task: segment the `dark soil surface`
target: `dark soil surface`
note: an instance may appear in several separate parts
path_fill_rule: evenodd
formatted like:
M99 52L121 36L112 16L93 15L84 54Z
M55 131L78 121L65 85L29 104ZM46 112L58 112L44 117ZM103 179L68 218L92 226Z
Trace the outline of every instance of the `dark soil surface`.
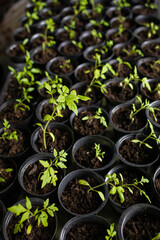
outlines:
M70 145L71 140L71 136L70 136L69 132L57 128L51 129L47 128L49 129L46 131L53 133L54 137L55 135L55 140L54 142L49 134L46 134L46 139L47 149L44 148L43 137L43 133L41 129L37 139L36 144L40 152L48 152L53 153L53 150L56 149L56 151L67 150Z
M63 47L62 46L61 52L66 55L69 56L77 55L81 53L83 51L83 47L81 50L78 46L73 45L75 44L69 44L71 45L67 45Z
M131 39L131 34L127 31L125 29L121 35L113 33L109 35L107 33L106 35L106 39L109 40L113 40L113 41L115 44L120 43L126 42L129 41L130 37Z
M25 138L25 133L19 130L20 129L16 129L10 128L12 129L8 129L8 131L9 133L13 131L17 131L18 139L18 141L14 139L10 140L4 139L6 140L0 139L0 154L6 156L6 157L10 157L23 152L26 149L28 139Z
M29 110L28 109L24 109L26 110L24 111L19 108L18 108L15 112L14 107L17 103L13 102L9 103L8 103L6 107L1 110L3 111L0 111L0 121L3 122L5 118L7 120L8 120L10 124L14 124L22 121L28 118L30 115L31 114Z
M151 91L150 91L145 87L146 88L142 88L142 93L148 98L152 100L160 100L160 96L156 90L155 89L158 83L159 82L155 83L150 83Z
M69 31L68 33L65 29L65 31L57 33L56 36L56 40L62 42L69 40L70 40L70 36ZM72 40L77 40L80 34L79 32L75 30L75 33L73 37L72 36Z
M22 41L27 38L31 38L32 36L32 32L28 33L25 28L23 30L18 32L16 35L16 40L18 41Z
M91 212L95 210L102 204L102 200L101 199L97 193L92 191L88 192L89 187L87 186L82 185L77 182L81 179L86 180L93 188L93 186L97 186L100 183L93 177L85 177L80 178L76 178L69 182L62 193L61 200L63 204L68 210L78 214L86 214Z
M129 59L131 59L139 57L138 53L134 53L129 55L129 57L127 53L123 51L125 49L130 53L132 49L132 45L130 44L126 45L126 46L115 49L114 54L115 52L116 57L119 57L126 60Z
M86 101L79 100L78 104L84 106L89 106L94 104L100 101L101 99L102 101L103 95L99 89L100 88L92 87L91 86L91 91L86 94L87 97L90 97L90 100ZM84 94L87 88L86 84L85 86L84 86L77 88L76 87L76 91L78 95L83 95L84 97Z
M97 168L101 168L108 164L110 161L112 157L112 154L109 147L102 145L100 145L101 151L101 152L105 152L104 157L103 159L102 157L102 161L97 158L96 155L95 145L93 144L88 144L88 145L80 147L76 153L75 154L75 158L78 163L83 166L87 168L91 168L95 169Z
M124 64L120 64L120 68L119 66L119 62L115 62L117 63L112 64L112 66L115 72L118 73L117 77L123 78L129 76L133 71L134 70L130 69L128 65Z
M94 239L100 240L104 240L106 235L107 235L107 228L106 226L99 223L89 222L82 222L84 223L79 223L72 227L68 233L66 237L66 240L79 240L77 239L84 240L96 240Z
M134 116L134 121L129 117L130 115L131 110L128 108L120 108L113 114L112 119L113 123L115 124L117 128L122 129L128 131L134 131L143 128L146 124L146 118L144 112L140 112Z
M160 225L160 220L157 218L153 216L148 216L150 215L146 214L142 213L144 214L133 216L126 224L124 228L124 239L127 240L140 240L144 239L149 240L153 238L159 233Z
M134 13L138 15L149 15L154 13L158 10L150 9L152 8L148 8L142 7L144 8L139 8L134 10Z
M98 119L93 119L93 118L88 121L85 121L81 119L86 116L92 117L97 113L94 111L90 111L84 110L77 115L79 116L75 116L74 120L73 121L73 128L76 134L83 136L91 135L95 135L103 132L103 131L107 128L103 126Z
M1 182L3 181L0 181L0 192L2 191L11 184L14 180L16 172L15 173L15 168L12 163L7 162L1 159L0 160L0 177L4 179L6 181ZM6 172L5 170L9 168L13 170L10 172Z
M81 39L81 43L82 42L84 46L88 47L89 46L101 44L104 40L103 36L102 38L97 37L99 38L95 38L91 35L87 35L89 36L85 36Z
M31 164L28 167L25 171L23 178L23 180L24 186L27 191L32 194L45 194L50 192L57 188L57 187L62 179L64 174L63 173L61 169L57 169L56 167L53 167L56 173L57 170L56 176L57 174L58 179L56 182L56 186L55 186L52 184L47 184L42 188L41 189L42 182L40 179L41 174L46 170L39 161L38 162ZM48 160L49 163L52 160Z
M94 65L90 64L92 65L88 65L81 68L77 71L77 76L79 81L89 81L89 82L93 79L94 73ZM86 73L86 71L89 71L89 73Z
M107 93L106 95L108 99L112 102L120 103L133 99L137 93L134 87L133 91L128 85L124 88L124 84L122 82L118 83L111 82L107 87L106 90L107 88Z
M114 195L110 195L110 196L115 202L123 207L127 208L132 205L140 203L149 203L147 199L144 195L140 195L140 191L136 188L134 187L130 187L133 192L133 194L126 188L124 188L124 197L125 201L122 203L120 203L120 201L118 193L117 193ZM135 181L133 180L136 179L139 181L141 180L142 176L146 177L141 173L136 171L128 170L124 170L119 172L123 175L123 184L131 184ZM149 196L151 195L150 191L150 187L149 183L145 183L143 187L141 184L137 185L141 190L145 191L148 196ZM120 185L122 185L122 182L119 174L117 174L117 176L120 182ZM111 187L109 184L109 189L111 189Z
M34 220L34 217L30 218L30 222L26 221L23 223L24 225L21 232L16 234L14 234L14 227L17 222L21 219L21 215L17 217L18 216L14 215L13 216L11 219L7 228L7 232L10 240L38 240L42 238L43 235L43 240L47 240L51 239L53 234L55 230L55 220L54 218L49 216L48 219L48 227L44 227L42 224L42 222L38 227L37 221ZM26 232L29 225L30 223L32 226L32 230L30 234L28 236ZM34 212L37 207L38 206L33 206L33 210ZM41 208L39 207L38 207L39 209Z
M140 72L145 76L148 76L152 78L159 78L160 72L160 66L159 64L155 64L154 68L153 65L154 61L149 61L151 62L146 62L142 63L139 67Z
M55 58L57 55L57 51L55 49L51 48L46 48L44 52L42 51L37 52L34 56L34 59L37 61L42 63L46 63L53 58Z
M154 160L155 152L154 146L152 149L151 149L147 147L143 144L139 148L139 143L135 143L130 141L133 139L137 139L135 136L135 138L123 140L125 141L123 143L119 150L120 153L123 158L128 161L135 164L146 164L150 163Z
M55 121L58 122L62 122L68 119L69 119L71 112L67 107L66 109L62 109L61 111L61 115L62 113L63 117L56 117L54 121L53 119L51 122ZM52 104L44 104L44 105L41 116L44 120L45 115L47 114L51 115L53 111L53 109L54 109Z
M160 56L160 44L156 43L150 43L150 44L143 48L142 50L144 50L144 53L147 53L147 55L152 56ZM157 50L156 48L157 46Z
M74 65L71 63L67 64L69 63L66 64L66 59L64 58L60 58L62 59L59 59L56 61L52 63L51 68L51 69L54 74L58 74L59 75L71 73L74 69Z

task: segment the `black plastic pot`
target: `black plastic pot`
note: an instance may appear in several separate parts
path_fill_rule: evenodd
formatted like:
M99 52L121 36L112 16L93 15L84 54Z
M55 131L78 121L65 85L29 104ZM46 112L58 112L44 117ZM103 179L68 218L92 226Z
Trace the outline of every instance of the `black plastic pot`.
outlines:
M41 35L41 33L37 33L35 34L31 37L30 42L32 46L32 48L34 48L38 47L42 45L43 39ZM37 40L37 44L36 42Z
M25 119L21 121L13 122L11 122L9 118L5 118L9 121L10 124L19 124L25 127L26 126L27 126L32 122L33 112L34 114L33 109L33 108L34 107L30 106L29 116ZM14 100L9 100L11 101L7 101L3 103L0 107L0 115L1 113L4 109L4 108L13 103L16 103L14 104L19 103ZM0 121L0 127L4 126L3 125L3 121ZM12 112L12 108L11 111L9 112Z
M78 25L77 21L75 25L76 29L77 29L81 31L84 29L86 22L82 20L83 19L79 16L75 17L77 16L71 15L70 15L63 17L63 19L61 21L61 26L59 27L62 27L70 25L70 22L73 18L74 20L77 19L80 21Z
M155 94L151 94L155 92L155 93L157 92L153 90L155 89L151 86L151 92L148 90L147 91L146 87L143 87L143 83L141 83L140 88L140 90L144 99L146 98L149 99L150 103L151 102L155 101L160 99L160 96L159 99L157 97L156 99L156 94L154 95ZM150 85L153 85L151 84L155 85L155 88L159 82L159 80L157 79L150 78L152 79L147 79L147 81ZM146 90L147 92L144 91L144 88L146 89Z
M126 109L130 108L129 109L132 107L132 103L134 103L130 101L130 102L123 103L116 106L112 109L111 110L109 113L109 118L110 124L112 127L114 131L114 135L116 139L117 139L125 134L134 133L141 133L145 130L147 123L147 119L146 122L142 128L135 130L127 131L129 130L122 129L116 126L114 123L112 117L113 119L113 116L116 112L117 111L122 108L128 108ZM144 113L144 117L145 119L145 115Z
M141 48L143 52L146 57L160 57L160 52L159 50L157 55L156 51L155 49L155 53L153 50L154 48L155 47L151 48L152 45L159 46L160 46L160 43L158 39L153 39L155 40L150 40L146 41L141 44ZM152 53L151 51L152 48Z
M117 173L115 174L121 173L123 177L122 171L134 172L139 173L141 177L147 178L149 181L149 183L144 186L148 186L149 184L148 190L149 190L147 194L152 202L154 188L153 186L153 182L151 176L145 170L141 168L137 168L132 166L128 166L124 164L120 164L112 168L107 174L108 175L112 175L113 173ZM118 203L113 200L110 194L109 195L109 199L113 208L117 213L121 214L129 207L122 206L122 205ZM105 181L107 181L108 178L106 177ZM125 199L126 202L129 199ZM148 201L146 198L146 202ZM133 194L134 196L134 191Z
M142 5L138 4L140 5L135 5L132 9L133 15L137 16L138 15L145 15L149 16L147 15L155 16L155 15L157 11L158 10L153 9L155 10L151 9L150 8L150 13L149 14L147 13L143 13L144 5Z
M153 179L155 194L155 205L158 207L160 207L160 194L157 188L156 183L156 179L159 177L160 173L160 166L158 166L154 173Z
M103 47L102 43L101 46L97 45L88 47L88 49L87 47L83 53L83 56L86 61L90 62L95 63L95 59L89 57L90 52L91 53L94 53L95 56L96 52L96 51L93 50L97 49L101 49L99 48ZM112 59L114 55L112 51L112 49L109 49L108 53L108 57L104 59L101 57L101 63L105 63ZM101 55L99 52L97 53Z
M42 113L45 105L49 105L49 99L45 99L41 101L37 106L35 110L35 115L38 121L39 122L43 123L43 124L47 122L45 121L44 120L42 116ZM69 116L68 118L64 117L65 118L58 117L60 118L56 121L56 119L54 122L60 122L64 124L67 124L69 121ZM52 105L51 103L50 105ZM71 112L70 113L71 115Z
M124 228L128 221L133 217L137 216L141 214L148 214L152 217L150 218L156 218L160 219L160 209L152 205L146 204L138 204L131 206L131 207L124 211L119 220L118 225L118 239L121 240L125 240L124 235Z
M112 18L117 16L120 15L119 10L118 12L117 11L117 8L114 6L113 7L109 7L106 11L106 15L108 18ZM125 7L121 9L121 15L128 18L132 18L132 13L130 9ZM114 12L116 12L117 13L114 14Z
M82 63L80 62L83 61L83 57L84 45L82 49L80 49L80 53L79 53L75 51L75 54L71 54L73 53L69 51L72 45L74 48L74 45L71 40L67 40L69 41L65 41L61 43L58 47L58 52L61 53L59 54L64 56L67 57L71 57L74 61L74 58L77 62L78 60L78 63ZM64 50L63 49L68 47L68 54L64 53ZM76 48L75 49L76 51Z
M158 60L158 58L152 57L144 57L146 58L142 58L138 60L136 65L137 65L138 72L142 75L141 76L149 78L155 78L152 74L152 72L148 72L150 73L147 75L140 70L140 66L145 63L150 62L152 62ZM158 76L157 77L158 79Z
M20 27L16 29L15 29L13 33L13 34L15 41L22 41L26 38L31 38L32 36L35 32L31 26L30 30L31 28L31 32L29 33L24 29L26 28Z
M49 126L51 129L55 128L60 129L64 131L67 131L70 135L70 145L67 149L63 149L67 152L69 152L70 151L72 146L74 142L74 140L73 131L67 126L61 123L50 123ZM33 133L32 132L31 139L30 138L31 145L32 147L35 152L40 154L41 153L36 144L36 141L38 137L39 133L41 129L39 126L38 129L37 127Z
M49 197L50 199L53 198L55 199L56 198L56 194L58 186L57 186L51 191L47 193L43 194L38 194L32 193L26 189L25 185L24 184L24 176L25 172L27 169L31 164L35 164L40 160L44 160L54 159L54 158L53 154L43 153L45 154L37 154L33 155L30 157L26 159L26 160L21 166L18 173L18 180L21 187L24 191L27 196L35 197L45 199ZM63 171L62 169L64 175L62 176L64 177L66 172L64 168ZM61 169L59 168L58 168L59 170ZM58 185L58 182L57 183Z
M42 56L43 52L42 46L38 46L40 47L36 47L35 49L31 50L30 55L31 55L31 59L34 61L35 65L35 66L40 67L43 69L44 69L46 65L49 61L55 57L57 57L57 53L58 55L57 51L54 46L52 47L46 48L45 51L47 51L47 49L53 49L55 53L55 56L51 56L47 59L49 60L42 61L44 60L40 61L39 61L35 59L35 55L38 54L41 56Z
M160 124L154 120L153 119L150 115L150 113L149 109L146 109L146 115L147 119L151 122L154 128L155 132L157 136L158 138L160 134ZM156 108L160 108L160 100L159 100L152 102L150 105L150 107Z
M102 34L102 38L98 38L100 40L98 41L97 41L97 37L95 40L92 34L91 35L91 31L85 31L80 35L79 39L80 43L81 41L85 47L91 46L94 45L101 45L105 44L105 37L103 33L100 34ZM89 40L89 41L87 40L88 38Z
M77 65L77 61L76 61L71 58L66 57L62 56L58 56L58 57L52 59L47 63L46 68L47 72L51 75L55 75L56 74L60 77L65 77L63 76L68 77L72 77L73 74ZM74 68L71 72L64 74L58 74L51 69L53 63L54 63L59 60L63 59L61 60L66 59L71 59L71 62Z
M82 107L78 109L78 114L83 111L85 110L90 111L88 110L97 111L98 109L98 107L96 106L90 106L86 107ZM101 108L103 115L105 118L108 125L109 125L109 119L108 114L105 110ZM70 117L70 124L73 130L74 130L73 126L74 118L76 117L75 113L72 113ZM77 138L85 137L79 132L78 131L79 130L81 129L77 129L77 131L77 132L74 133L76 138L79 139ZM106 129L101 132L97 133L90 134L93 135L104 135L104 133L108 130Z
M131 91L135 91L134 97L130 98L129 98L125 101L120 101L118 102L113 99L110 99L108 95L108 93L104 93L105 96L107 100L107 105L109 108L110 109L116 105L123 103L127 101L128 103L130 102L131 104L134 100L135 102L136 95L138 95L139 91L139 89L137 85L133 82L131 82L133 86L133 90ZM114 78L110 79L110 80L106 82L106 89L107 91L107 87L111 84L113 83L116 85L113 88L113 95L114 97L114 92L115 90L115 95L118 95L119 97L120 88L119 84L125 79L123 78ZM117 89L117 93L116 91Z
M59 21L60 17L60 9L59 11L55 11L53 8L53 10L50 8L45 7L45 8L42 9L39 13L39 15L42 20L47 20L45 19L51 18L55 21ZM51 12L51 14L48 13Z
M4 216L5 216L6 210L5 206L1 200L0 201L0 208L2 211L2 215L0 221L0 233L2 229L2 224Z
M12 212L8 211L7 212L4 218L3 223L3 232L4 240L9 240L9 238L7 232L7 228L14 214ZM30 198L30 199L32 206L36 205L37 206L43 206L44 202L44 200L39 198ZM54 213L55 223L55 227L52 238L48 240L53 240L56 233L57 229L58 222L56 212ZM22 204L20 205L25 206L26 202L26 200L24 199L20 201L13 205L15 205Z
M152 37L150 38L147 37L149 36L142 38L140 35L140 33L144 32L145 34L145 31L147 35L148 33L149 28L144 26L139 26L141 27L136 28L133 33L134 36L137 40L139 44L141 44L145 41L150 39L155 39L156 38L157 40L157 35L152 35Z
M114 44L117 44L122 42L124 40L119 39L121 40L115 40L114 37L114 33L115 35L118 31L118 29L116 28L112 28L108 30L107 31L105 35L106 39L109 40L113 40ZM129 38L126 42L126 43L130 43L134 38L134 37L131 31L127 29L128 30L125 30L122 34L125 32L127 32L129 34Z
M73 15L74 14L73 7L69 6L66 7L65 7L61 10L60 17L61 19L69 15Z
M123 53L123 49L127 48L125 49L127 49L128 46L131 46L132 48L133 44L132 42L131 44L125 43L121 43L114 45L113 50L112 48L115 57L119 57L127 61L128 61L134 65L135 65L139 58L140 59L142 56L139 55L139 56L134 57L133 55L128 57L126 53ZM118 49L122 49L120 51L122 51L122 54L121 52L119 53L118 51L117 55L116 52Z
M76 164L78 167L79 168L91 170L93 172L97 172L101 174L103 174L107 170L114 164L116 156L116 151L114 143L108 138L104 136L96 135L91 135L93 136L88 136L81 138L74 143L72 150L72 159ZM111 155L111 157L110 161L106 161L106 165L102 167L98 168L88 168L84 166L77 162L76 157L75 155L78 150L82 147L86 146L91 146L96 143L96 144L100 144L100 146L104 146L107 147L108 151ZM104 160L103 158L102 163ZM107 152L106 153L107 155Z
M145 23L149 23L153 22L158 25L160 24L160 20L159 19L149 15L145 16L146 15L138 15L134 20L136 24L144 26L142 25L145 25Z
M106 219L101 217L102 216L95 215L91 215L93 216L83 217L84 216L78 217L80 216L76 217L75 217L69 220L63 227L60 234L59 239L60 240L66 240L67 235L72 228L76 226L74 225L85 223L96 223L100 225L101 227L105 226L106 229L109 229L110 228L110 224ZM112 239L115 240L115 238Z
M88 217L94 214L98 214L106 204L108 199L108 193L107 186L105 185L103 185L103 191L102 189L105 199L98 208L91 212L87 214L81 214L73 212L66 208L63 204L61 198L63 192L66 187L70 181L71 181L76 178L81 178L91 176L89 177L94 177L99 183L100 184L104 182L104 179L98 174L94 172L87 170L77 170L73 171L64 177L64 178L61 182L58 188L58 198L61 205L65 210L66 211L70 214L75 216L79 216Z
M124 141L130 139L136 139L134 138L138 137L138 139L142 140L147 137L146 135L142 134L137 134L131 133L133 134L128 134L122 137L118 140L116 144L117 154L118 157L123 163L132 167L145 168L152 166L157 161L159 157L159 152L158 147L156 143L156 142L151 139L148 139L147 142L154 150L154 156L153 156L151 161L148 163L142 164L138 164L131 162L127 161L120 153L119 150L121 146L122 146Z
M74 76L78 82L80 82L87 81L88 77L86 80L85 75L84 73L84 78L81 79L79 76L79 72L81 68L82 69L85 68L83 69L87 68L87 70L89 66L93 65L94 66L92 63L86 62L84 63L83 63L77 66L77 67L74 72ZM90 76L90 82L92 80L92 76Z

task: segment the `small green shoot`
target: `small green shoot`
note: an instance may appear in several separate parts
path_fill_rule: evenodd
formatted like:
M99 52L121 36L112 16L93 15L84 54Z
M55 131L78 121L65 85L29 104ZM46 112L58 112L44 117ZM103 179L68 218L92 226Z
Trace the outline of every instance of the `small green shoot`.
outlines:
M159 240L160 238L160 233L158 233L155 237L150 240Z
M144 55L141 50L136 48L136 45L133 45L131 50L123 49L123 53L124 51L127 55L129 57L133 55L137 55L137 53L139 57L140 56L144 57Z
M12 170L14 169L9 168L3 170L7 173L14 171ZM1 170L0 173L0 183L3 182L5 182L5 179L1 177Z
M101 124L107 128L108 127L107 124L106 120L104 116L102 116L102 112L101 108L97 108L99 109L97 110L95 115L90 117L88 116L83 117L82 120L85 121L89 122L91 119L95 119L99 120Z
M5 119L4 119L3 123L4 129L3 127L3 132L0 137L0 139L5 140L11 140L16 139L14 140L18 141L18 138L17 131L10 132L7 130L9 130L11 126L7 120Z
M115 230L115 225L113 222L110 226L110 229L107 229L107 234L109 234L105 236L105 240L114 240L112 239L116 236L117 232Z
M96 155L95 156L98 160L102 162L103 157L104 159L105 152L102 152L100 146L100 144L96 144L95 142L95 147L94 147L96 151Z

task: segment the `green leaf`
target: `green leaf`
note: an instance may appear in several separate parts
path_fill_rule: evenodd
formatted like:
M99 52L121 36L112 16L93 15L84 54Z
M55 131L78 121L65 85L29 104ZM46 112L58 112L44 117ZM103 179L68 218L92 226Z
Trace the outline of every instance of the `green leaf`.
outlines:
M26 197L26 206L29 211L32 207L31 202L27 196Z
M30 224L27 229L27 235L29 235L31 233L32 229L32 228L31 224Z
M49 135L51 136L53 143L55 141L55 137L53 133L49 132Z
M21 213L26 212L26 209L20 204L19 204L14 206L13 206L7 209L10 210L8 211L15 213L18 217Z
M40 163L46 168L48 168L50 165L48 161L39 160Z
M49 198L45 200L47 201L45 201L43 206L45 207L43 208L47 208L49 204L49 199Z
M151 239L153 240L159 240L160 238L160 233L159 233L153 238Z
M98 191L97 192L102 200L103 202L105 199L104 194L102 192Z
M83 180L82 180L77 181L80 182L78 183L85 186L89 186L90 188L90 185L87 181Z
M65 168L67 168L64 163L60 162L56 164L62 169Z
M114 185L109 192L109 194L114 195L117 191L116 187Z

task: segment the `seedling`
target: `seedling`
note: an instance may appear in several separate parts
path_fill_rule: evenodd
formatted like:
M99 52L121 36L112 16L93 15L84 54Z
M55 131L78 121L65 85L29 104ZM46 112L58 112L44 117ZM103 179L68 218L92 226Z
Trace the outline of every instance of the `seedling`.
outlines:
M65 59L64 63L63 64L63 65L58 66L61 68L65 67L63 68L68 68L69 70L70 67L71 59Z
M116 236L117 232L116 233L114 226L115 228L115 224L113 222L110 226L110 229L107 229L107 234L109 234L105 236L105 240L114 240L112 239Z
M16 103L17 102L14 106L14 110L16 113L17 109L23 110L21 111L23 111L27 110L25 109L30 110L30 108L28 104L26 103L30 103L31 99L33 99L33 98L30 94L30 90L32 93L32 88L27 88L23 87L22 90L23 88L23 93L22 97L24 98L16 99Z
M157 25L153 22L150 23L145 24L145 26L149 29L148 32L148 38L151 38L158 33L159 29L159 26Z
M108 174L104 177L107 177L107 181L106 181L103 183L94 187L93 187L85 180L79 180L79 184L90 187L89 188L88 190L88 194L91 191L97 192L102 200L103 202L105 199L104 195L101 191L95 190L98 188L106 184L110 185L112 187L110 191L109 192L110 195L114 195L117 193L118 193L120 201L120 203L122 203L126 200L125 199L124 195L125 189L128 189L131 194L135 193L133 191L134 188L139 190L140 194L140 195L144 195L151 204L151 201L149 197L144 190L143 190L138 186L140 185L144 186L144 183L149 183L149 179L145 178L142 176L141 180L139 181L136 179L133 180L133 183L129 184L124 184L123 181L123 176L120 172L119 174L121 181L118 178L116 173L114 173L111 175Z
M92 31L91 29L91 34L94 39L100 38L101 40L103 36L101 32L97 32L94 28Z
M64 26L64 28L69 34L69 36L70 40L74 39L75 35L75 32L76 24L75 20L72 20L69 26Z
M24 39L22 43L18 45L20 49L21 49L24 54L26 51L25 47L29 41L29 39L27 38L25 39Z
M48 36L48 32L49 32L53 33L55 29L55 23L52 18L47 19L45 20L46 26L44 34L41 34L41 38L42 36L44 40L43 40L42 44L43 54L47 48L47 47L51 47L55 45L56 43L56 41L54 41L54 37L52 36Z
M83 49L83 45L82 42L77 42L74 40L72 40L72 44L76 46L81 49Z
M125 7L130 7L130 3L129 3L125 0L114 0L113 2L114 4L121 13L121 9Z
M154 131L152 123L148 120L147 120L149 124L150 129L150 133L145 139L141 141L137 139L133 139L132 142L137 143L139 143L139 147L142 147L140 146L144 145L149 148L152 149L152 145L151 147L148 143L145 142L149 139L153 139L152 140L156 141L157 145L159 145L160 143L160 139L158 138L157 137Z
M45 187L47 183L48 184L53 184L51 185L56 186L56 183L58 179L57 175L58 171L54 169L62 168L61 169L67 168L64 162L67 162L66 157L68 154L63 150L58 153L57 153L56 149L54 149L53 154L55 158L53 159L54 160L50 159L50 162L42 160L39 160L39 161L43 166L46 169L39 176L42 182L41 188Z
M156 50L160 50L160 45L157 45L153 48Z
M99 48L95 48L94 51L99 54L103 54L102 55L106 53L110 50L113 45L114 44L112 40L106 41L106 44L103 46Z
M155 91L157 92L160 97L160 83L158 83L154 90Z
M13 131L11 132L7 130L9 130L11 126L7 120L5 119L4 119L3 123L4 129L3 127L3 132L0 137L0 139L4 140L3 141L7 140L11 140L16 139L14 140L18 141L18 138L17 131Z
M106 127L107 128L108 127L107 124L106 120L104 116L100 116L102 115L102 111L101 108L97 108L99 109L97 110L95 115L90 117L88 116L83 117L82 120L85 121L90 122L91 119L98 119L102 125Z
M109 27L109 23L103 19L99 20L101 21L96 21L92 19L91 18L90 23L91 23L96 27L100 27L102 25L106 26L104 27Z
M14 169L9 168L3 170L7 173L14 171L12 170ZM5 179L0 176L0 183L3 182L5 182ZM0 174L1 176L1 172L0 170Z
M160 59L157 60L153 62L155 63L151 64L150 63L150 67L154 70L158 71L159 73L160 69Z
M125 90L126 86L129 86L133 91L133 83L132 85L131 81L135 81L139 80L139 76L138 75L136 65L134 68L134 73L129 75L129 77L124 78L124 80L120 82L120 86L122 86Z
M94 147L96 151L96 155L95 156L98 160L102 162L103 157L104 159L105 152L102 152L100 146L100 144L96 144L95 142L95 147Z
M131 50L123 49L123 52L125 52L129 58L130 57L133 55L137 55L138 54L140 56L144 57L144 55L141 50L136 48L136 45L133 45Z
M51 86L51 90L53 95L57 93L60 93L63 86L62 82L63 82L62 78L61 78L57 75L55 75L53 79L50 77L48 72L46 70L45 73L47 79L47 83ZM35 82L39 85L39 89L41 89L45 88L44 83L42 83L39 81Z
M118 62L118 66L117 71L115 74L115 76L118 76L120 72L121 65L125 65L129 67L131 70L132 68L132 67L130 63L126 61L122 61L124 60L119 57L117 58Z
M27 235L31 234L32 230L33 224L35 222L37 221L38 228L41 225L43 225L43 227L48 227L48 218L49 216L54 217L54 213L59 210L58 209L55 205L55 203L54 203L51 205L49 205L49 199L46 200L43 205L42 209L39 209L37 206L36 210L33 210L33 207L31 202L27 196L26 197L26 207L25 207L19 203L20 204L8 208L9 211L13 213L17 216L21 216L21 219L15 225L14 230L14 234L16 234L19 232L21 232L24 226L24 223L27 221L29 224L26 230ZM33 222L33 219L35 221Z
M154 9L158 9L158 7L155 3L151 3L150 0L147 0L146 4L145 2L145 7L151 9L156 10Z
M126 19L124 16L120 15L117 17L117 18L119 22L119 23L123 25L123 24Z
M59 90L59 95L56 99L53 97L52 88L47 82L44 82L44 87L45 87L47 91L46 92L50 95L49 104L52 104L53 106L53 111L51 115L47 114L46 116L45 114L44 120L46 123L44 126L40 123L35 124L39 126L40 126L43 132L43 138L44 148L47 149L46 138L46 134L49 134L52 139L53 143L55 141L55 137L52 132L48 132L47 129L48 126L51 121L56 119L56 117L63 117L62 113L61 115L61 110L66 108L67 107L77 115L78 113L76 102L77 104L79 100L86 101L90 99L90 98L81 95L77 95L77 94L76 90L71 90L73 91L69 92L69 88L65 86L64 85L60 91Z
M24 26L29 34L31 32L30 27L33 25L34 21L39 20L38 12L35 12L31 13L27 11L26 14L27 20Z
M32 0L32 3L34 3L34 7L33 11L35 12L39 12L40 11L45 7L47 6L46 2L44 2L41 0Z
M118 30L114 35L114 37L118 37L119 36L120 38L125 30L126 30L123 26L123 24L121 24L119 25L117 30Z
M150 240L159 240L160 238L160 233L158 233L155 237Z

